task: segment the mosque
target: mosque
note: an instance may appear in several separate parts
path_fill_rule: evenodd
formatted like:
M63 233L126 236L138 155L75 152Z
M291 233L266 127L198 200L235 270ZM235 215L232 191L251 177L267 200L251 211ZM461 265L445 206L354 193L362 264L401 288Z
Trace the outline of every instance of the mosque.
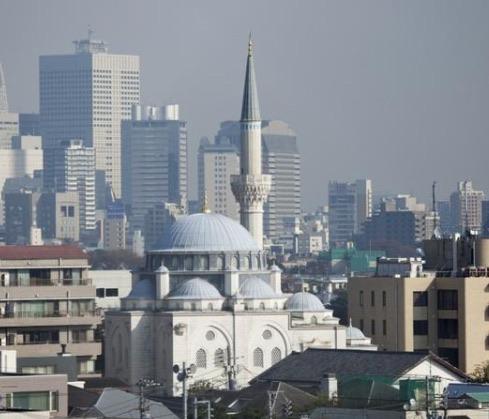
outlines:
M215 388L240 387L293 351L302 351L309 347L377 350L358 328L340 326L338 320L312 293L283 294L281 288L281 271L276 265L268 266L263 246L263 204L270 188L270 176L261 173L261 128L251 40L248 51L241 119L241 174L232 178L232 189L240 205L241 224L222 215L209 212L205 205L201 213L179 217L164 234L157 249L147 252L144 270L133 273L133 287L131 293L121 301L121 311L107 311L105 322L105 376L118 378L133 386L140 378L151 378L160 383L168 395L182 394L182 384L173 371L173 365L193 366L189 385L208 384Z

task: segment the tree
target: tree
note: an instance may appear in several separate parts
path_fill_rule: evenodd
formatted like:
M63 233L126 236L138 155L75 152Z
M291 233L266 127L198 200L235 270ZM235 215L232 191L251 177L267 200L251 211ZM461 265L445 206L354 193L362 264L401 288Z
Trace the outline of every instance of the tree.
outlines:
M482 363L477 365L471 375L471 377L474 382L481 383L488 383L489 381L489 361L486 361Z
M348 302L347 291L344 289L336 289L333 294L332 299L329 304L329 308L333 310L333 316L340 319L340 324L345 325L345 326L349 324L348 315Z

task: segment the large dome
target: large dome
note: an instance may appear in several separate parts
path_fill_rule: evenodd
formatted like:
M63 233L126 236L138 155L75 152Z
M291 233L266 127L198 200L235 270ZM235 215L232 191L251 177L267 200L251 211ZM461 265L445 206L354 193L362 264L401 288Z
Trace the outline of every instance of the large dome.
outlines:
M308 292L299 292L294 294L287 300L286 305L287 310L291 311L300 312L313 312L324 311L326 310L319 298L312 294Z
M221 299L223 298L219 292L216 287L215 287L207 281L201 278L195 278L186 281L179 286L168 295L167 299L202 299L206 300Z
M187 252L216 251L260 251L259 247L248 231L241 225L235 221L220 214L200 213L178 218L163 236L158 250L162 250L176 252L180 251Z

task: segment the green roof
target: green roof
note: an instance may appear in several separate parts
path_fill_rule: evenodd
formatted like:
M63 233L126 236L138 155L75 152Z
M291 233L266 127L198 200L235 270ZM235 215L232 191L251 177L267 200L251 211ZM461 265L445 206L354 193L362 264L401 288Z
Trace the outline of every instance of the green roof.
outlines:
M489 401L489 392L475 392L471 393L466 393L466 397L467 396L481 403L488 403Z

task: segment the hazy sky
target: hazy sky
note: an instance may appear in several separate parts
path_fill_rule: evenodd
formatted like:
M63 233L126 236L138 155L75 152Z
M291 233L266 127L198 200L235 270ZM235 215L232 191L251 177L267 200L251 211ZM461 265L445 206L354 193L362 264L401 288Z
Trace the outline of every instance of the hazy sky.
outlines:
M428 200L432 180L438 180L440 198L446 197L459 179L472 178L476 186L489 191L489 1L406 0L402 1L361 0L271 1L202 1L124 0L102 1L44 1L0 0L0 58L6 74L11 111L38 111L38 55L72 52L72 40L86 37L88 24L95 30L95 36L109 42L110 52L140 54L142 66L142 101L148 104L180 103L182 117L188 121L191 147L191 179L195 185L196 147L201 136L214 137L220 121L239 118L248 32L252 30L255 41L256 70L263 119L283 119L296 131L302 156L303 206L308 209L327 201L327 181L371 177L376 192L412 192Z

